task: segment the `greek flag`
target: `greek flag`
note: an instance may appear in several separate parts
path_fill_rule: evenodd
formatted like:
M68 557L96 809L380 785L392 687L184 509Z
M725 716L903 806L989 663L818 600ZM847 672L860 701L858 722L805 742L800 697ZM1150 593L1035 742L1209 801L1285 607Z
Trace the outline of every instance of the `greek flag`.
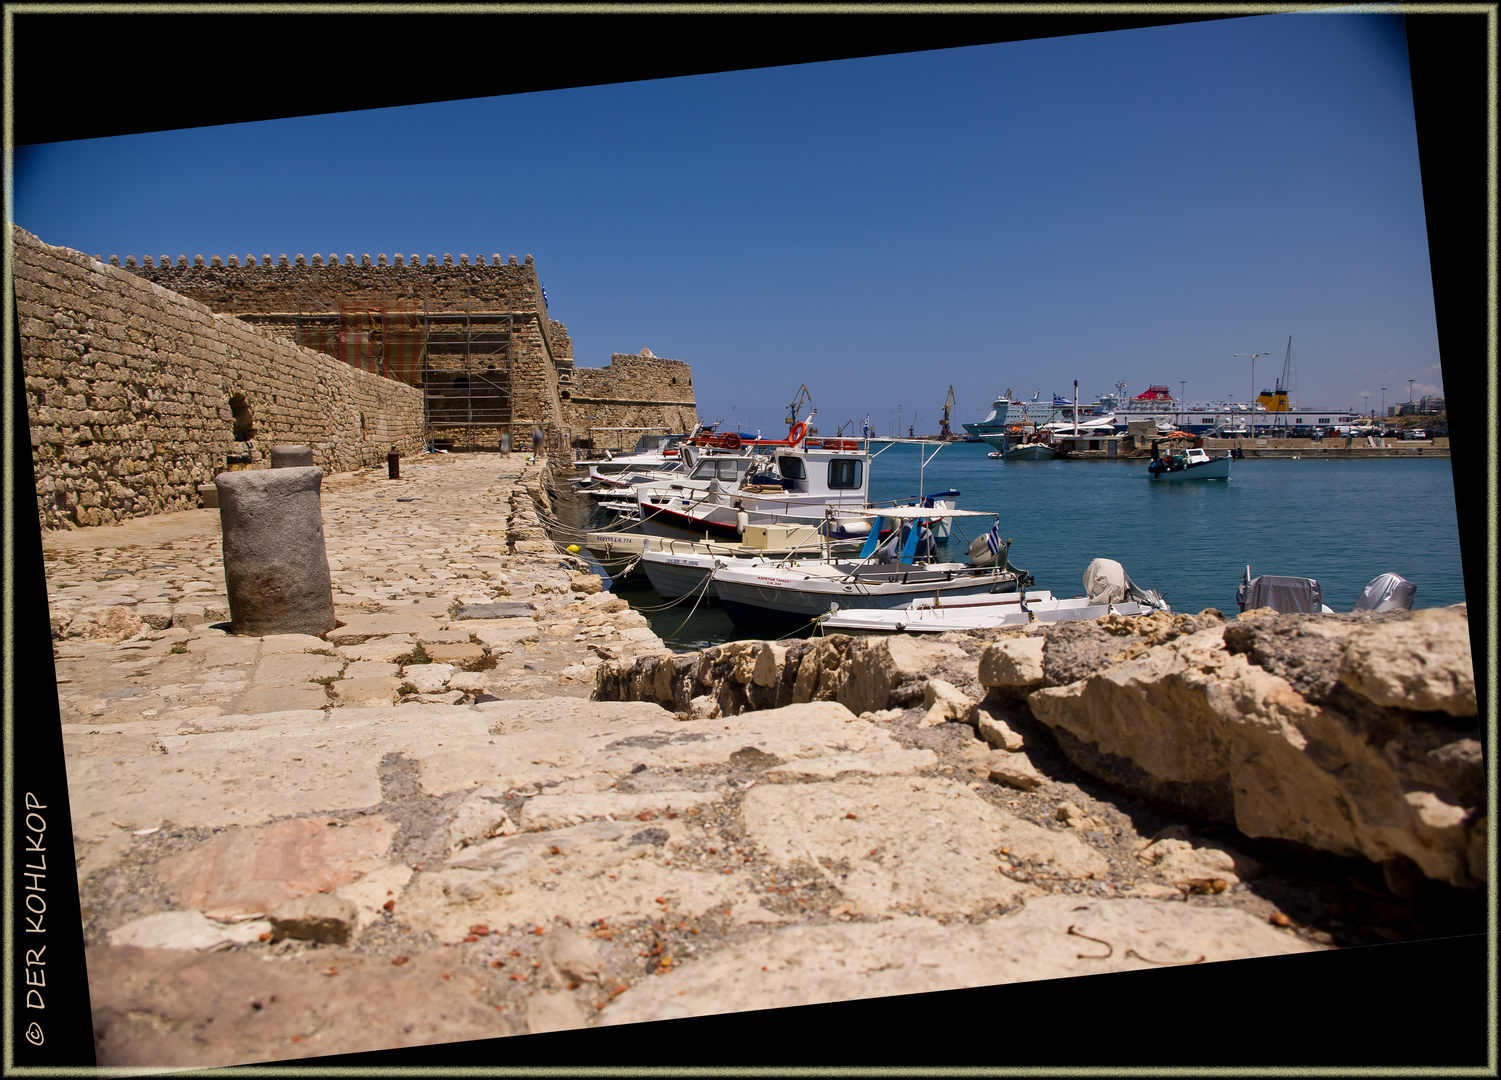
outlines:
M1053 397L1053 406L1055 409L1066 408L1072 408L1073 404L1071 400L1065 399L1055 393Z
M986 536L986 540L987 546L992 556L998 555L1001 549L1002 544L1000 536L1000 522L998 517L995 524Z

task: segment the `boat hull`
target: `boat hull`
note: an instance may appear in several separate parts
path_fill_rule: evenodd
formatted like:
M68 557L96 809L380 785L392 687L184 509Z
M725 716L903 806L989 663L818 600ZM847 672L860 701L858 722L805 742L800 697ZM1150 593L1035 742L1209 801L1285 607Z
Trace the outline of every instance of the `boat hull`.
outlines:
M1057 457L1057 453L1052 447L1041 444L1026 444L1019 446L1015 446L1003 452L1004 459L1010 461L1036 461L1051 460Z
M1018 578L1013 570L977 575L931 575L913 567L906 581L871 582L810 579L773 570L721 572L714 576L713 585L724 611L737 626L802 624L828 612L834 603L841 609L902 608L924 598L954 598L1017 590Z
M717 604L717 595L708 582L717 562L712 556L668 555L655 558L650 553L643 558L641 566L655 591L666 600L674 600L684 596L701 594L704 601L710 604Z
M1191 464L1181 469L1166 471L1153 471L1149 469L1148 474L1151 479L1166 482L1210 480L1229 480L1232 458L1227 455L1203 463Z

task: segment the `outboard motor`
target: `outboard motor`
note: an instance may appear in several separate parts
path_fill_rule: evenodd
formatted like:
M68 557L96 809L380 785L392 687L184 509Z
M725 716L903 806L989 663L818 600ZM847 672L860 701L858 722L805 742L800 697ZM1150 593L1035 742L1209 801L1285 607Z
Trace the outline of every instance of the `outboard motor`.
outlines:
M1248 569L1235 598L1241 612L1267 606L1280 613L1319 613L1327 610L1322 603L1321 587L1316 579L1298 577L1266 575L1250 578Z
M1143 589L1135 584L1118 561L1106 559L1094 559L1087 567L1083 580L1086 595L1092 603L1112 603L1134 602L1143 606L1163 611L1170 611L1168 604L1157 591Z
M1366 586L1357 600L1353 610L1379 612L1411 609L1415 595L1416 585L1394 573L1380 574Z

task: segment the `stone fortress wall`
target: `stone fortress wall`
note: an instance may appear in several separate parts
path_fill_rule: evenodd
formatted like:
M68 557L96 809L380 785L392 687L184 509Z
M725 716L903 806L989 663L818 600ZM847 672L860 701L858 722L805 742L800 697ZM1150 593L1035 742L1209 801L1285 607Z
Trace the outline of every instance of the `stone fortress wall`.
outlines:
M565 389L564 407L577 434L584 434L588 429L665 427L676 432L690 431L697 420L691 368L681 360L658 358L645 349L639 355L613 353L610 365L599 369L575 368L573 386ZM594 438L597 445L634 444L635 434L602 432Z
M377 256L331 255L262 256L194 257L127 258L124 269L223 312L275 327L296 338L296 318L336 313L343 308L387 309L436 314L511 315L508 384L513 397L508 423L516 429L516 446L528 445L532 425L568 431L575 441L587 438L591 428L658 427L687 432L697 420L690 367L682 361L657 358L645 349L638 355L616 353L604 368L576 368L571 339L564 324L549 317L545 294L532 256L503 258L446 254ZM430 411L461 404L462 388L450 397L441 385L429 386ZM602 446L619 438L614 433L594 439ZM449 364L451 384L458 380L459 366Z
M272 330L217 313L204 303L78 252L49 245L18 227L12 227L12 266L40 524L50 529L113 523L137 516L199 507L198 487L226 469L228 458L248 455L250 467L265 467L272 443L311 444L316 463L329 472L376 466L394 444L407 454L419 451L424 434L421 391L299 346Z
M549 319L541 283L531 254L524 259L476 256L428 255L361 255L327 256L247 255L244 259L179 255L174 263L168 256L125 259L125 270L210 306L213 310L272 326L295 339L298 318L336 315L343 309L489 317L511 313L508 382L512 396L507 421L529 429L534 423L559 427L565 424L558 391L559 378L572 369L571 342L561 324ZM460 365L439 361L434 366L458 369ZM405 378L416 382L416 372Z

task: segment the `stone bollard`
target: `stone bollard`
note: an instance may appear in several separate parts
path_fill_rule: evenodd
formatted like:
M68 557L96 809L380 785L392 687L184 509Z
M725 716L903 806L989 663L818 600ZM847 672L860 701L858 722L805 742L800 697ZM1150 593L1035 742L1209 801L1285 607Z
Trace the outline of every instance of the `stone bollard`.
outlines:
M398 448L393 445L387 456L388 470L388 478L392 480L400 479L400 468L399 463L401 455Z
M233 634L256 636L297 633L317 635L337 627L322 523L320 490L323 471L315 466L223 473L215 479L220 505L223 555Z
M310 467L314 465L312 448L307 445L274 445L270 452L270 468Z

